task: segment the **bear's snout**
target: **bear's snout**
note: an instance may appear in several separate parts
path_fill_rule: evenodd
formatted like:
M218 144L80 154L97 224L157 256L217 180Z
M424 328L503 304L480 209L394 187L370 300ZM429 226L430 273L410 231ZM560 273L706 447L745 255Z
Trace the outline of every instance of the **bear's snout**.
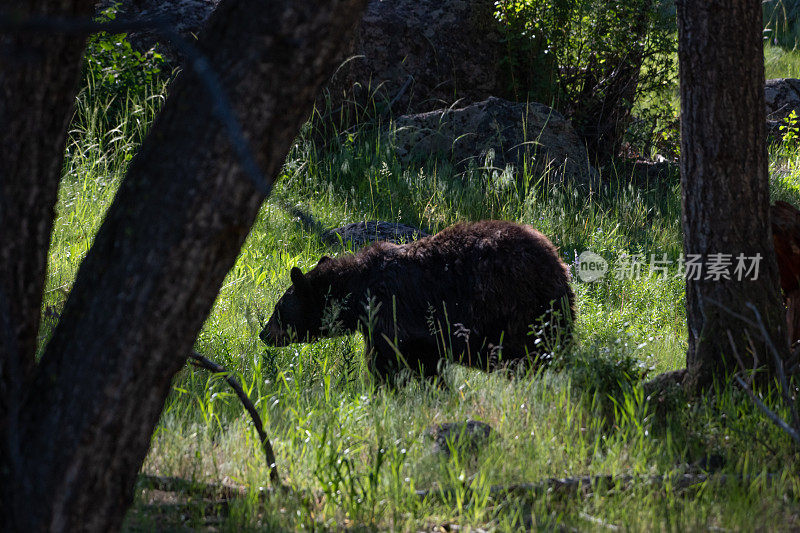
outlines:
M271 319L264 327L259 335L260 340L269 346L280 347L287 346L290 342L290 336L277 324L275 320Z

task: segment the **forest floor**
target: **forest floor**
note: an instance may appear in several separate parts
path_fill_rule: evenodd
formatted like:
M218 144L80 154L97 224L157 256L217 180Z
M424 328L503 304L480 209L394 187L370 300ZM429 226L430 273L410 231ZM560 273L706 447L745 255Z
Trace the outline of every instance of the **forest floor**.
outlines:
M433 162L412 169L401 165L390 146L374 135L355 135L323 155L301 139L292 150L272 198L267 201L197 341L196 350L232 371L252 398L274 446L280 473L290 492L268 492L268 469L250 418L224 381L190 365L177 375L141 474L191 480L197 490L161 491L142 483L124 527L129 530L387 529L432 531L545 529L586 530L747 530L800 529L800 461L788 437L770 423L745 395L721 384L716 395L690 403L678 393L653 402L642 392L643 379L684 366L687 341L683 282L676 264L682 249L678 177L642 184L604 170L613 185L603 192L548 187L546 177L477 169L464 172ZM321 256L349 252L327 244L286 211L287 204L309 212L328 228L365 220L401 221L433 233L459 220L508 219L533 225L557 244L564 260L574 268L577 254L590 249L610 262L613 273L594 283L573 282L577 298L576 349L556 355L547 371L511 379L450 365L444 372L445 387L415 380L395 390L376 387L366 372L361 337L356 334L278 349L265 347L257 338L262 325L289 284L290 267L311 268ZM52 243L44 320L43 346L128 163L164 97L165 84L151 83L130 94L99 97L91 79L80 96L69 142ZM470 419L490 424L495 435L476 450L456 447L451 454L435 453L425 431L434 424ZM785 144L770 148L771 194L800 208L800 149ZM800 77L800 54L767 48L767 77ZM547 479L616 476L580 490L559 488ZM640 277L615 276L613 269L637 253L645 259ZM667 270L651 276L649 259L670 260ZM524 482L539 486L505 492L496 488ZM777 396L764 402L786 415Z

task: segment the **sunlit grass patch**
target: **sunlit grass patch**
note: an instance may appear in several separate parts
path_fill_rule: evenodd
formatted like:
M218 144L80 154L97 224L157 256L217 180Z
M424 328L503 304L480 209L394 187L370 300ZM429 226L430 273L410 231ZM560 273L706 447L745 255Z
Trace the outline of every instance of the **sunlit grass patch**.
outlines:
M616 178L608 188L591 192L567 185L553 187L544 175L473 168L462 170L433 159L411 166L402 165L382 136L365 130L324 152L301 136L289 157L272 199L266 202L196 342L196 350L230 369L240 380L265 422L284 481L295 490L265 502L258 494L268 481L268 469L249 418L223 381L189 366L177 375L143 469L145 473L246 487L249 495L212 512L222 529L379 529L412 530L454 525L499 530L572 528L576 529L689 530L713 527L741 530L765 527L764 516L789 529L799 526L797 459L786 436L770 424L744 395L729 391L691 404L684 397L646 398L641 378L684 366L686 346L685 287L674 263L661 275L617 276L614 268L630 256L678 258L681 252L680 192L676 182L634 186ZM364 220L402 221L432 233L458 221L502 218L531 224L551 238L573 270L577 254L589 250L605 258L612 270L593 284L574 279L577 300L576 347L556 354L552 365L538 373L511 377L448 366L441 385L412 380L396 389L377 388L367 373L361 336L355 334L281 348L267 348L257 339L260 329L288 285L291 267L311 268L322 255L351 253L339 246L329 246L287 211L287 204L309 212L326 228ZM162 99L163 86L124 96L124 111L111 121L105 111L110 103L93 101L82 92L68 147L51 248L42 344L54 325L78 270L126 169ZM434 453L425 433L432 424L470 419L489 423L496 435L476 451L458 450L448 457ZM634 481L587 493L527 492L496 495L492 487L589 475L633 476ZM800 175L796 154L784 148L771 150L772 197L800 205ZM717 469L733 481L722 484L704 483L687 491L648 479L700 472L709 454L720 460ZM153 514L152 493L140 491L129 522L131 528L161 527L163 514ZM185 520L172 508L176 526L208 526L208 508L194 507ZM776 397L764 400L783 414ZM426 498L415 493L417 489L431 489ZM768 484L765 473L779 474Z

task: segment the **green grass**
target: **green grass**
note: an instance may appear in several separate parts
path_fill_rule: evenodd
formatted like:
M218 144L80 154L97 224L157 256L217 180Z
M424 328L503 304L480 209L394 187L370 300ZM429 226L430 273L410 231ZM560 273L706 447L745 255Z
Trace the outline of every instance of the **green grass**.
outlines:
M800 51L792 50L788 51L778 46L765 45L765 75L766 79L779 78L800 78Z
M264 206L234 268L230 272L195 346L200 352L235 372L264 418L284 480L297 491L260 504L255 493L269 478L256 434L244 410L223 382L189 366L178 374L142 471L146 473L246 485L253 496L232 503L228 509L193 500L180 512L165 495L140 490L125 526L131 530L212 526L224 529L427 529L448 524L501 530L569 528L592 530L614 526L634 530L798 528L798 462L787 437L769 423L744 396L725 390L715 398L690 404L678 394L656 403L643 398L641 376L684 367L686 346L684 285L673 266L666 278L617 279L612 275L592 285L576 281L578 348L557 355L556 364L541 374L513 379L452 366L445 371L446 388L414 381L395 390L377 389L367 375L358 334L279 349L267 348L258 341L258 331L287 286L290 267L310 268L322 254L347 253L325 245L280 206L299 205L329 227L364 219L399 220L435 232L457 221L500 218L532 224L551 238L570 265L581 251L592 250L617 265L625 254L664 254L675 260L681 252L680 197L677 183L657 183L635 188L619 178L609 190L590 194L568 187L550 188L539 175L510 176L477 170L460 173L446 164L429 162L420 168L403 167L382 138L363 132L322 155L301 139L291 153L273 197ZM91 85L80 96L68 147L51 249L42 344L45 340L131 157L162 100L163 84L141 88L112 103L94 99ZM681 474L708 455L720 456L724 473L752 477L745 483L700 486L684 492L643 482L583 494L551 493L489 497L488 488L495 485L595 474L647 476ZM449 459L431 455L424 433L431 424L470 418L488 422L498 435L476 455L461 451ZM800 205L800 174L797 151L776 148L771 154L773 196ZM434 487L452 489L446 497L416 498L413 490ZM758 476L768 471L784 475L768 487Z

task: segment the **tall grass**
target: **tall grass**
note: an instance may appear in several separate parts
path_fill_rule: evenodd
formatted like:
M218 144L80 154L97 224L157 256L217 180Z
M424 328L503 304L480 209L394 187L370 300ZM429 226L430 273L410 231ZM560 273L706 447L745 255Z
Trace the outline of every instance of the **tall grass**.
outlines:
M396 390L376 388L366 372L361 337L353 335L275 349L258 342L260 327L287 286L290 267L311 268L322 254L349 253L326 245L281 206L301 206L328 228L359 220L398 220L435 232L457 221L500 218L532 224L552 239L568 264L583 250L596 251L614 266L633 254L678 256L681 251L680 201L677 183L657 182L638 187L616 178L608 189L589 194L572 186L550 187L545 176L478 169L459 170L434 159L412 167L401 165L385 138L367 133L350 137L323 153L302 136L290 155L272 200L266 203L196 343L197 350L235 372L264 419L286 482L298 491L262 503L256 493L269 479L257 438L242 408L221 381L189 366L177 375L142 471L147 473L246 485L252 495L225 507L192 500L181 507L151 491L139 492L126 528L212 527L227 529L429 529L451 525L502 530L572 528L576 529L691 530L710 527L745 530L774 525L798 527L797 460L786 437L768 423L743 395L725 389L713 399L690 404L679 394L656 400L645 398L640 384L643 375L683 367L686 347L684 285L673 265L665 275L620 279L612 274L593 284L574 282L578 309L576 350L561 354L549 371L513 379L452 366L445 369L445 388L414 380ZM162 101L165 87L157 84L107 100L92 99L91 83L80 96L68 146L51 247L42 344L54 325L73 279L131 158ZM574 494L551 492L490 496L490 486L590 474L629 474L642 478L631 486ZM477 453L459 449L449 457L433 453L424 431L432 424L471 418L490 423L496 434ZM645 481L650 475L673 475L700 470L708 456L718 457L724 473L749 476L744 483L704 484L685 492ZM796 156L772 151L773 195L800 204ZM446 490L420 499L413 490L438 487ZM765 472L784 473L768 486L759 475Z

